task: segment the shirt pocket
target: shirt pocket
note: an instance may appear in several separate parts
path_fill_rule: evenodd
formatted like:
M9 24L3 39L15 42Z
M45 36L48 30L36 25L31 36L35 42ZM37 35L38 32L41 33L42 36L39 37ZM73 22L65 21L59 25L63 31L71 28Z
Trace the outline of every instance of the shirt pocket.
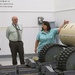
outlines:
M17 31L15 29L11 29L10 32L11 33L15 33Z

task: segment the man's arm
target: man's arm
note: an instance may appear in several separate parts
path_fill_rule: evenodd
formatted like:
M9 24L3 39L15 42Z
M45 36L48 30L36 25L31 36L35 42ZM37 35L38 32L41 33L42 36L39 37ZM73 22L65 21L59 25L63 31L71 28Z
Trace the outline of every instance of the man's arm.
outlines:
M6 36L9 41L9 26L6 31Z

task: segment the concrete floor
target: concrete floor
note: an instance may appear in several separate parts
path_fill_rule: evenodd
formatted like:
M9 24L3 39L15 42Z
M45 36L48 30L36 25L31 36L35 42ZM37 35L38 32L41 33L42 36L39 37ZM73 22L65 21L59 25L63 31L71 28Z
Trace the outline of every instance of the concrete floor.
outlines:
M6 65L12 65L12 59L10 58L0 58L0 64L5 66ZM18 64L19 65L20 64L19 59L20 58L17 58Z
M11 56L0 56L0 64L5 66L6 65L12 65L12 60ZM29 57L34 57L38 55L35 54L29 54L25 55L24 59L29 58L27 57L31 58ZM17 62L18 64L16 65L20 65L19 57L17 57Z

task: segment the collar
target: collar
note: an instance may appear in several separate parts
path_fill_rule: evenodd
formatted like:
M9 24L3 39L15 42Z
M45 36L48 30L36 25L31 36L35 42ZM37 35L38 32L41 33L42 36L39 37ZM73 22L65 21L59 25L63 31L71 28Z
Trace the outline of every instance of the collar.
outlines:
M18 24L16 24L17 29L22 30L22 26ZM14 26L15 28L15 24L11 24Z
M42 34L46 34L50 31L44 32L46 31L42 31L41 30Z

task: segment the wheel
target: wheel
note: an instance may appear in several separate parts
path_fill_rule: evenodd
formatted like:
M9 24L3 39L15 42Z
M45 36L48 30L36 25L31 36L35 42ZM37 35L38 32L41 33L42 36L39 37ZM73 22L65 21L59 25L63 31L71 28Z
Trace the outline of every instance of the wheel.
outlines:
M60 53L58 61L58 65L57 65L59 70L63 71L68 70L75 70L75 47L69 47L67 48Z
M42 62L52 62L56 59L59 54L63 49L63 46L58 44L49 44L45 45L42 49L39 54L39 61Z

